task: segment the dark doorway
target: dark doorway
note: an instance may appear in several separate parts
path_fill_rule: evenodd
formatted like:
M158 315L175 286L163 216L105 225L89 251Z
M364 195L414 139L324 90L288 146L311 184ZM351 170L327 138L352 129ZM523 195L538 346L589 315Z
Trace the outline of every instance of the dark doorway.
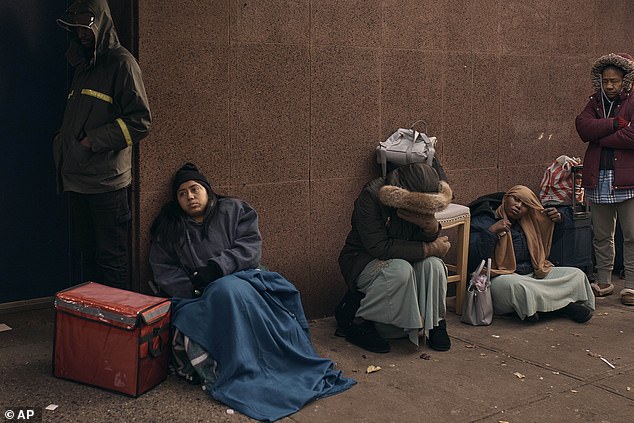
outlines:
M0 9L0 50L3 56L0 71L1 124L3 153L0 158L3 178L0 187L0 220L2 224L2 247L0 253L0 303L47 296L62 288L68 279L69 271L66 214L61 198L56 195L55 175L51 153L51 139L61 120L65 104L67 71L65 58L66 36L56 25L55 20L67 6L64 0L41 1L35 0L22 0L18 2L2 2Z

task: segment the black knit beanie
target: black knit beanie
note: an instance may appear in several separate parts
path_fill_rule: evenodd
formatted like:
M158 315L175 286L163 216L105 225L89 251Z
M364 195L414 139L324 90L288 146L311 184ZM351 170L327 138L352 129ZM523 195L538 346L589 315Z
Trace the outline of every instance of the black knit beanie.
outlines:
M192 180L197 182L204 186L208 194L212 193L211 187L206 177L201 173L199 171L196 165L188 162L183 165L176 173L173 179L172 188L173 198L177 200L177 191L181 184L187 181Z

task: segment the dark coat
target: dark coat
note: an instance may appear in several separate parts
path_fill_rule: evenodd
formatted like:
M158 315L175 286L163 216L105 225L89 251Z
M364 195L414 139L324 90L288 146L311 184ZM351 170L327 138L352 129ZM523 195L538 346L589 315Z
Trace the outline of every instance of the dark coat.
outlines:
M468 267L469 273L474 272L482 260L493 256L494 250L498 240L498 236L487 229L499 219L494 212L502 203L504 192L497 192L480 197L469 204L471 216L469 244Z
M490 232L489 228L500 219L496 214L497 209L502 203L505 192L496 192L479 197L468 205L470 209L471 217L469 242L468 271L469 274L476 270L481 261L493 256L498 240L497 234ZM553 245L560 242L560 239L566 235L566 229L570 231L575 229L573 224L572 207L563 205L556 207L562 216L562 222L555 225L552 241ZM513 227L513 231L523 232L518 225ZM514 238L514 242L525 242L518 239ZM520 250L515 244L516 252ZM525 263L530 264L529 259Z
M494 257L496 247L499 240L497 234L491 232L489 228L497 221L501 219L496 216L496 209L501 205L504 194L503 192L498 192L481 197L470 204L470 208L472 211L470 229L470 233L468 267L470 273L476 270L481 261L485 259ZM521 274L527 274L533 272L533 268L526 238L519 222L513 222L508 235L512 237L516 263L516 269L514 273Z
M188 298L193 296L193 285L189 277L195 269L215 263L221 271L221 275L227 275L242 270L258 267L261 257L261 237L258 226L258 217L256 212L248 203L234 198L223 197L218 200L217 210L209 223L206 235L204 232L204 224L186 218L183 243L175 246L159 238L153 240L150 247L149 260L156 283L169 296Z
M355 284L356 280L367 264L374 259L384 260L398 258L412 262L416 262L425 258L422 243L434 241L438 237L439 231L433 234L426 234L417 226L398 217L396 213L397 209L383 205L378 198L379 189L386 185L386 179L378 178L365 185L355 202L351 220L352 228L347 238L339 257L339 266L345 281L350 289L355 290Z
M67 26L64 17L57 22L70 31L70 47L67 53L68 62L75 68L62 125L53 142L53 149L58 175L59 190L89 194L113 191L128 186L132 179L131 166L132 146L148 134L151 120L147 97L138 64L132 54L119 43L106 0L88 0L74 3L68 10L89 9L96 18L91 28L95 36L95 47L92 55L85 53L72 27ZM79 143L86 135L92 145L90 149Z

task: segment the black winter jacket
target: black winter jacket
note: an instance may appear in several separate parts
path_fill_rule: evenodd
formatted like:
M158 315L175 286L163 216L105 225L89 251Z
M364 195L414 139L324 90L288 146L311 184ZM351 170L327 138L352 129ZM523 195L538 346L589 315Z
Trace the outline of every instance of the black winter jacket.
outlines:
M96 17L90 28L95 36L95 47L91 57L84 52L73 27L68 25L66 18L57 19L60 25L70 31L70 47L66 54L69 62L75 69L62 125L53 142L53 151L57 169L59 190L89 194L113 191L128 186L131 182L131 164L132 146L148 134L151 118L147 97L138 64L132 54L119 43L106 0L86 0L73 2L67 13L90 11ZM92 145L90 149L79 143L86 135Z
M387 184L385 178L381 177L371 181L365 185L355 202L351 220L352 228L348 235L344 246L339 256L339 266L346 283L351 290L356 290L356 280L367 264L374 259L384 260L398 258L414 263L425 258L423 251L423 242L431 242L438 238L440 230L433 234L426 234L417 226L398 217L396 213L397 209L383 205L378 198L379 189Z

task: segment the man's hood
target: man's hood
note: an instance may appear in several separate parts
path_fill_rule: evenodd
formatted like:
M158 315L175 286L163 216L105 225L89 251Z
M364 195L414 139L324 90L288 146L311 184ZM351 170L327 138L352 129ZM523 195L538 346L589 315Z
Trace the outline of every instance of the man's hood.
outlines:
M63 28L67 30L71 33L71 46L67 54L69 60L74 66L77 59L77 54L82 47L75 32L74 28L81 25L76 24L73 18L74 14L89 13L94 16L94 21L89 27L93 32L95 40L94 50L92 53L90 63L94 63L96 56L119 45L118 37L116 32L107 0L76 0L66 11L62 17L57 19L57 23Z
M611 53L598 58L594 63L591 71L593 87L594 91L601 91L602 72L605 67L610 66L614 66L623 70L625 74L623 80L623 89L626 93L630 91L634 82L634 59L628 53Z

